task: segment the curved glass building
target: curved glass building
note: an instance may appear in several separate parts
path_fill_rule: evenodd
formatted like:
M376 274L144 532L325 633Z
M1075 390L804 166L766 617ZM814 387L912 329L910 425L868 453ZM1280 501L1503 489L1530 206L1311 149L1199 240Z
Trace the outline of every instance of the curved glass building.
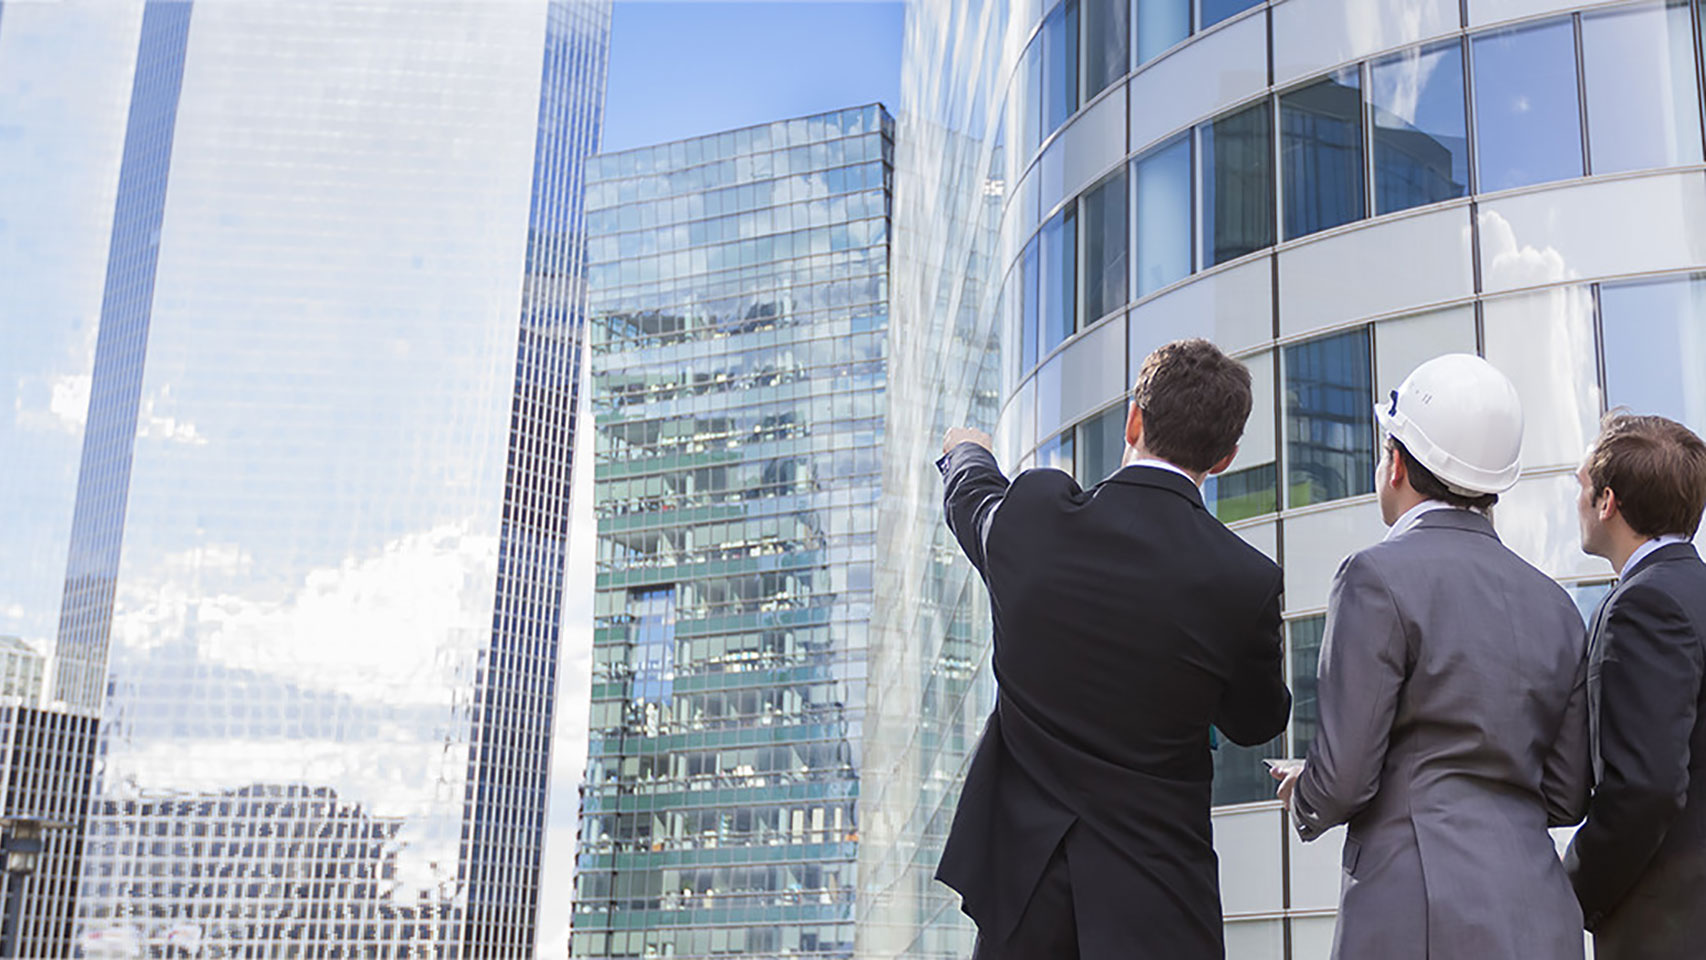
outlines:
M894 316L913 331L892 345L889 499L879 551L879 590L901 599L872 637L873 716L866 777L863 936L872 956L963 956L971 938L952 894L930 880L966 762L990 703L985 597L942 533L931 459L942 428L961 422L994 430L1004 466L1064 468L1088 487L1119 466L1126 390L1148 351L1176 337L1206 336L1250 365L1258 394L1235 467L1204 491L1222 520L1285 566L1288 664L1297 704L1288 734L1258 749L1219 748L1214 795L1229 957L1325 957L1334 927L1342 830L1308 846L1294 839L1259 758L1306 753L1312 733L1315 664L1330 580L1343 557L1384 534L1372 486L1378 446L1371 406L1421 361L1446 352L1479 352L1518 384L1527 417L1522 480L1497 506L1495 521L1504 541L1591 604L1612 576L1609 565L1578 550L1572 473L1604 410L1621 405L1706 428L1706 173L1703 157L1701 23L1706 4L1688 0L1580 4L1538 0L962 0L916 8L909 24L897 171Z

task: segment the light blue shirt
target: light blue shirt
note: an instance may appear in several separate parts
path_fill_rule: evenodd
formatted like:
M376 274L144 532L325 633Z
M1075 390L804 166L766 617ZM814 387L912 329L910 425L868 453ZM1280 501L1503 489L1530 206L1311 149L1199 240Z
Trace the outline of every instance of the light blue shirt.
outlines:
M1671 544L1691 542L1688 537L1677 534L1667 534L1647 540L1632 553L1619 572L1620 580L1624 572L1631 570L1643 559L1660 548Z

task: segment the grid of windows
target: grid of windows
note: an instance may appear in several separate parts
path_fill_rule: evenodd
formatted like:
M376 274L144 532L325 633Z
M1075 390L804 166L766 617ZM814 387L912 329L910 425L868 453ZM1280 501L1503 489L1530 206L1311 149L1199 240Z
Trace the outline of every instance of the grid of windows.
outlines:
M859 834L857 810L886 377L888 230L893 121L875 105L594 158L588 187L598 534L591 733L577 866L571 955L594 957L751 953L851 957Z
M582 175L598 134L610 10L603 0L455 7L425 18L406 5L224 6L151 1L143 7L125 140L56 661L54 699L102 718L71 839L49 848L41 895L28 898L26 928L59 938L22 955L71 956L99 942L150 955L201 942L208 956L514 956L534 950L556 676L573 418L584 322Z
M1366 218L1463 197L1470 193L1470 166L1477 170L1477 193L1511 189L1583 176L1699 163L1703 148L1694 2L1655 0L1613 10L1573 14L1407 49L1310 80L1197 125L1193 131L1144 150L1130 165L1132 225L1115 236L1116 219L1090 216L1127 187L1125 176L1103 181L1062 205L1008 265L1004 299L1022 306L1022 370L1029 370L1072 334L1120 304L1107 296L1128 289L1141 299L1202 270L1299 238ZM1106 271L1130 260L1130 275L1113 284ZM1465 98L1465 50L1473 61L1474 86ZM1009 108L1017 117L1030 101L1016 96ZM1476 118L1474 138L1467 132L1470 101ZM1066 9L1064 4L1045 22L1044 33Z

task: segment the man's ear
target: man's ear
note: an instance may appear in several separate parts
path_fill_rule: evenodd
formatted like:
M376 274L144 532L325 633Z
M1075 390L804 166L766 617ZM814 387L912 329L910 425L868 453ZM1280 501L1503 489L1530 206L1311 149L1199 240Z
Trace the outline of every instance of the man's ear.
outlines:
M1602 523L1610 521L1620 513L1620 507L1614 490L1608 487L1600 495L1595 504L1597 516Z
M1229 453L1206 472L1210 476L1215 476L1227 471L1235 459L1239 449L1236 443L1230 453Z
M1134 447L1141 443L1143 431L1143 415L1141 410L1134 401L1128 401L1128 415L1125 428L1125 441L1127 446Z
M1388 482L1395 490L1407 483L1407 469L1404 459L1396 450L1389 446L1386 452L1386 456L1389 462L1389 473Z

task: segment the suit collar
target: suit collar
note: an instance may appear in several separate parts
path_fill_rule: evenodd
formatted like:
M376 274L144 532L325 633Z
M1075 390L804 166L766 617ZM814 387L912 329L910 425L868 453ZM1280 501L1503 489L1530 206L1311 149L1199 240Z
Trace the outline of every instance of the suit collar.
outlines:
M1128 465L1117 471L1104 482L1159 488L1178 494L1199 507L1205 507L1201 491L1189 478L1171 471L1148 466Z
M1481 534L1497 540L1498 536L1489 518L1484 514L1475 510L1443 509L1424 513L1415 522L1410 530L1425 529L1452 529Z
M1633 575L1658 563L1697 557L1698 554L1692 542L1681 542L1668 544L1650 552L1630 564L1620 577L1620 581L1627 582Z

